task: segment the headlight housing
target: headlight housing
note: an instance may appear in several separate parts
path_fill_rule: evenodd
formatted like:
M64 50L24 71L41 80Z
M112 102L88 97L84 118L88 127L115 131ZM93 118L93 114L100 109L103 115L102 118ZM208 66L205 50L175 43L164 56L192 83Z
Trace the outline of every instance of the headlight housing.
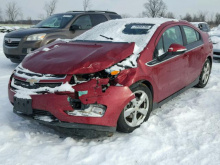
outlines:
M105 70L91 74L74 75L73 76L70 81L70 84L79 84L90 81L91 79L95 79L99 78L103 79L108 78L111 80L113 80L117 77L120 72L121 71L117 71L115 70L110 73L108 73Z
M28 36L26 40L29 41L36 41L43 40L45 38L46 34L44 33L39 33L41 34L36 34Z

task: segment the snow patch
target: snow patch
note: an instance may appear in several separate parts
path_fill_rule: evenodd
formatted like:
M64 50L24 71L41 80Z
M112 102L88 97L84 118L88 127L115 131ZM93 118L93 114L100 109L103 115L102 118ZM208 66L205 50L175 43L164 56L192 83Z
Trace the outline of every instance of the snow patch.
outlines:
M52 50L49 48L44 48L41 50L46 52Z

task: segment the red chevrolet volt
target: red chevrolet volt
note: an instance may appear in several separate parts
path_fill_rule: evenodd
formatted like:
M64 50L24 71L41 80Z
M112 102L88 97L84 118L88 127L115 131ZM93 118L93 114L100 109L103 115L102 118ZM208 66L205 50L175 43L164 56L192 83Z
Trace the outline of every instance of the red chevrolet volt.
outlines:
M126 19L109 21L101 24L81 35L73 40L58 40L35 51L29 54L23 61L14 71L10 79L8 92L10 101L14 107L13 112L24 117L35 120L43 124L55 127L61 129L67 129L77 134L88 134L91 132L113 133L117 130L123 132L129 133L139 127L142 123L148 119L152 110L155 109L184 91L194 86L204 88L208 82L212 66L213 53L212 44L207 33L201 31L188 22L161 18L155 19L144 18L140 19Z

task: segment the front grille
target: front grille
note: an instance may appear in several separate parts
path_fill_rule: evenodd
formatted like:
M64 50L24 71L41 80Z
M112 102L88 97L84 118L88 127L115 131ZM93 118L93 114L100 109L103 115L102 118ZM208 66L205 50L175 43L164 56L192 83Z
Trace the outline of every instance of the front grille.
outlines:
M39 77L44 77L45 76L49 78L55 78L60 79L65 78L66 75L48 75L33 73L27 73L19 70L17 73L22 75L22 74L27 76L34 77L34 76Z
M20 41L14 41L8 42L10 41L5 40L5 45L9 47L17 47L18 46Z
M32 85L31 86L29 82L22 81L17 79L14 79L14 83L17 87L18 86L29 89L37 89L45 87L53 88L61 86L62 83L36 83Z

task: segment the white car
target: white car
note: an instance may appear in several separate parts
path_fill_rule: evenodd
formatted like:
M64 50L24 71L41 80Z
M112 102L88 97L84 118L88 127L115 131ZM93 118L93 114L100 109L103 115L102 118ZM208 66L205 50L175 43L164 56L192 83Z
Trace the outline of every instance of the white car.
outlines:
M9 32L13 31L13 28L12 28L8 26L4 26L5 30L5 32Z
M210 34L211 39L213 43L213 57L218 58L220 58L220 30L216 30L211 33Z
M189 22L201 30L205 32L210 32L210 30L209 25L205 22Z
M0 26L0 32L4 33L5 31L5 27Z

